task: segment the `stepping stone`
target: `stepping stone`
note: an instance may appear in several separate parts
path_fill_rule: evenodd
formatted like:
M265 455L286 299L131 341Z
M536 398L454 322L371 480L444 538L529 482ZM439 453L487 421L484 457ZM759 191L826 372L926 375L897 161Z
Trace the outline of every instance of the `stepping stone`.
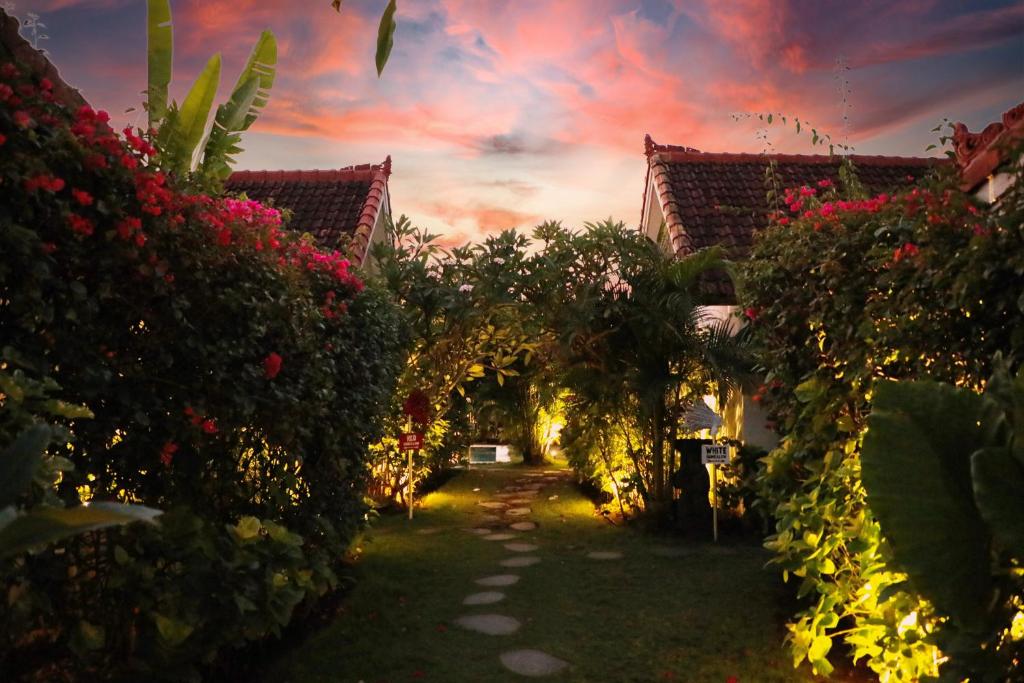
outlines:
M481 489L478 487L472 489L473 492L479 492Z
M492 604L502 601L506 596L504 593L495 591L486 591L472 594L466 597L463 601L462 605L483 605Z
M498 501L486 501L478 503L479 506L490 509L499 509L507 507L507 503Z
M538 650L530 649L524 649L505 652L500 655L500 661L508 669L520 675L530 677L542 677L557 674L568 667L570 663Z
M534 501L531 499L518 498L520 499L511 499L507 502L511 505L526 506L530 505Z
M479 519L481 523L497 523L502 521L501 517L497 515L481 515Z
M505 510L505 514L509 516L524 516L530 514L531 510L529 507L522 507L520 508L513 508Z
M510 528L516 531L528 531L533 530L537 528L537 524L533 522L527 521L522 522L516 522L509 525L509 529Z
M540 562L541 558L534 556L519 556L517 557L512 557L501 561L499 564L504 567L513 568L520 568L534 565Z
M596 560L616 560L622 558L622 553L617 551L595 551L587 554L588 558Z
M489 635L508 635L514 633L520 628L521 624L517 619L503 615L493 614L481 614L479 615L469 615L457 618L454 623L468 630Z
M426 527L428 528L423 528L416 531L417 534L424 535L430 535L438 533L442 531L442 528L434 527Z
M476 527L467 529L468 532L479 535L488 535L493 533L492 529L483 527Z
M510 586L516 584L520 578L518 575L510 574L501 574L497 575L476 579L475 584L488 587L499 587Z
M509 533L492 533L486 536L482 536L483 540L492 541L500 541L511 540L516 538L519 536L517 534Z
M537 550L539 546L535 544L518 542L516 543L508 543L503 546L508 550L514 552L532 552Z
M652 554L660 557L673 558L683 557L691 554L691 551L685 548L677 547L658 547L651 550Z
M552 500L550 501L556 500L560 497L556 494L548 497L548 500Z

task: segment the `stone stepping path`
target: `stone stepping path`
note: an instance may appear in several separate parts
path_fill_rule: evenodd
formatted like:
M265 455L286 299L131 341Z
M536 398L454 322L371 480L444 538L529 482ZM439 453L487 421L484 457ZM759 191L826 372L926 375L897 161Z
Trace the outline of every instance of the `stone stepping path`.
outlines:
M515 618L497 614L480 614L478 615L469 615L457 618L454 623L463 628L472 631L489 635L508 635L514 633L521 627L521 623Z
M499 563L502 567L511 568L519 568L531 566L538 564L541 560L541 558L533 556L518 556L503 560Z
M520 580L520 576L513 574L500 574L475 580L475 584L488 587L502 587L514 585Z
M529 649L507 651L500 655L500 661L509 670L520 675L530 677L541 677L553 675L562 671L569 666L568 662L552 656L539 650Z
M503 546L508 550L514 552L532 552L537 550L539 546L535 544L518 542L516 543L508 543Z
M589 559L600 560L615 560L622 559L623 555L621 552L615 551L595 551L589 553L586 555Z
M496 591L485 591L472 594L468 596L464 599L462 604L467 606L474 605L484 605L493 604L504 600L506 596L504 593Z
M561 476L551 472L531 472L505 486L489 500L478 502L481 507L501 513L505 519L494 514L486 515L481 526L467 530L487 541L502 541L516 539L517 533L494 532L483 524L503 522L509 517L507 527L514 531L531 531L538 528L537 523L524 518L532 512L530 506L548 484L563 481ZM498 659L507 670L524 677L542 677L554 675L568 668L568 662L536 649L521 649L503 652ZM474 614L459 617L453 622L460 627L474 632L498 636L514 634L522 625L516 618L498 614ZM492 605L506 599L505 593L491 590L471 594L462 601L464 606ZM514 574L500 574L474 580L477 585L492 588L510 586L519 582L521 576ZM499 561L500 566L507 568L523 568L539 564L543 559L535 555L516 555ZM503 544L505 549L514 553L530 553L538 550L540 546L532 543L512 542ZM588 554L591 559L620 559L623 553L608 551L596 551ZM552 500L558 499L556 494L547 499Z

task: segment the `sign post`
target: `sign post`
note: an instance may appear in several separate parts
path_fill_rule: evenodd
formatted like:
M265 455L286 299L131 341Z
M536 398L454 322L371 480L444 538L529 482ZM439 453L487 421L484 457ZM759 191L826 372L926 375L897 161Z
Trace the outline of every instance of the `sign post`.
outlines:
M413 499L414 491L414 481L413 477L414 459L414 452L422 448L423 442L423 433L418 433L408 432L401 435L399 444L400 449L408 452L408 470L407 474L408 482L408 491L407 495L408 505L408 516L409 520L413 520L413 511L414 503Z
M728 445L708 444L701 445L701 458L702 464L711 465L712 500L713 504L713 539L716 544L718 540L718 512L717 489L717 466L720 464L728 464L730 460L732 447Z

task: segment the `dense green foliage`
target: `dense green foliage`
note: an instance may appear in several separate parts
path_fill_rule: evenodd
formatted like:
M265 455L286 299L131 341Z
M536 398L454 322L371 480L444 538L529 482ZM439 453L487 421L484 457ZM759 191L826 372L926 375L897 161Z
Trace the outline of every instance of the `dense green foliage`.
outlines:
M321 252L282 226L280 213L253 202L192 194L180 178L159 171L159 151L146 138L126 129L123 139L108 129L106 116L85 107L73 114L52 102L49 82L32 82L8 64L0 75L0 316L3 446L36 421L58 424L66 434L50 452L52 490L37 486L22 502L46 506L53 495L70 506L85 500L139 503L165 510L158 524L95 532L17 558L1 570L8 603L0 618L0 665L5 679L57 670L76 672L86 679L122 678L182 680L223 651L280 631L299 604L336 586L335 570L363 517L367 443L374 440L403 356L404 323L383 292L363 286L340 255Z
M862 471L867 500L891 546L895 565L906 571L913 589L927 599L946 621L939 625L936 640L949 660L942 673L949 680L1001 680L1024 664L1024 467L1024 370L1014 380L999 363L983 394L931 381L879 383L876 388L862 455Z
M846 643L852 656L893 680L912 680L937 672L936 618L931 607L905 583L876 520L865 504L859 454L877 380L930 378L977 389L989 375L994 354L1002 352L1014 367L1020 364L1024 341L1024 305L1019 284L1024 276L1024 189L1017 164L1015 185L992 207L982 207L958 190L952 170L941 170L919 186L894 196L866 197L856 180L855 169L845 168L842 188L823 181L818 187L792 189L784 199L790 209L757 238L751 259L744 267L744 302L759 356L768 376L759 396L783 435L781 445L767 457L759 488L763 503L775 517L775 531L767 543L785 577L796 577L805 606L790 623L790 642L795 662L808 658L819 672L827 672L834 641Z

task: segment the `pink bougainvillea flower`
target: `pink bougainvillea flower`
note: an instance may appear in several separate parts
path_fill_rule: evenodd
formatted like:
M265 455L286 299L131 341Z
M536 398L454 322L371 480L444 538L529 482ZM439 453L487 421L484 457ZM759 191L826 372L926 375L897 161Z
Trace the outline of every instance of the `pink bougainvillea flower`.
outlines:
M93 197L89 192L75 188L72 188L71 193L76 202L83 206L89 206L93 204Z
M265 376L269 379L274 379L280 372L282 364L282 357L275 352L270 352L265 358L263 362Z
M32 123L32 119L28 113L22 110L14 111L12 118L16 126L23 129L30 127Z
M757 310L753 307L747 307L744 311L745 317L752 321L756 320L758 316Z
M160 461L164 466L169 467L173 460L174 455L178 449L178 445L173 442L169 441L164 444L160 454Z
M823 179L816 184L820 188L828 188L833 186L832 180L828 179Z

